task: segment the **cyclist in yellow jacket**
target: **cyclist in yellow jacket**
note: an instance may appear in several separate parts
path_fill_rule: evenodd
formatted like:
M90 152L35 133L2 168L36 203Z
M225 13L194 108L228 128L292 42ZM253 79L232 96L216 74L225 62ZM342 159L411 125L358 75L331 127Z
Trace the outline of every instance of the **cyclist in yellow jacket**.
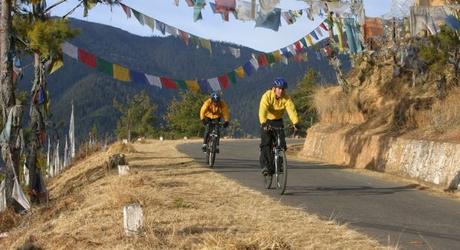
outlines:
M226 103L221 99L219 93L213 92L207 100L203 104L200 111L200 119L205 127L205 132L204 132L202 149L204 153L206 151L207 141L209 133L218 121L219 122L223 117L224 121L223 127L225 128L228 127L230 117L228 107ZM215 151L219 152L218 147ZM220 134L219 137L220 139Z
M261 126L260 160L260 165L262 169L262 174L265 175L273 174L274 169L270 155L271 153L271 146L274 139L275 139L273 134L269 129L270 126L275 127L282 127L284 126L282 118L286 110L289 117L294 126L295 131L299 129L298 121L299 121L295 106L291 98L285 93L285 89L287 89L287 82L282 78L275 78L271 89L266 91L261 98L259 109L259 119ZM281 131L281 143L286 149L286 145L284 131Z

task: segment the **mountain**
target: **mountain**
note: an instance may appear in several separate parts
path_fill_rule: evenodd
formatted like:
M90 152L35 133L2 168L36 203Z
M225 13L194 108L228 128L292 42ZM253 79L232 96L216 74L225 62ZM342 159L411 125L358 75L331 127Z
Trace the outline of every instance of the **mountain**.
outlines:
M164 76L174 79L208 79L229 72L248 61L253 53L260 53L252 49L222 42L212 42L212 55L208 50L185 44L181 39L172 37L140 37L113 27L71 19L71 26L80 30L80 34L70 42L76 46L82 48L91 53L112 63L116 63L128 68L158 76ZM115 98L121 101L144 89L148 92L152 99L159 107L155 118L160 123L170 100L177 95L177 90L169 90L118 81L69 57L64 56L64 66L59 71L49 76L47 83L51 99L51 112L55 123L65 123L64 127L60 128L61 133L67 132L71 108L71 102L74 101L77 130L77 138L86 137L91 127L96 124L99 136L112 134L120 115L112 106L112 100ZM303 77L308 68L312 68L320 73L322 83L335 82L334 73L324 58L317 56L317 51L310 49L308 53L310 61L299 63L291 63L287 65L279 63L269 67L260 68L256 73L243 79L238 79L237 83L224 92L224 97L230 108L232 118L240 120L242 129L249 134L258 135L258 109L259 99L263 92L270 87L273 77L284 76L290 84L290 89L294 88L297 81ZM25 76L18 87L24 90L30 90L31 67L26 71ZM229 53L229 47L240 48L242 57L236 58Z

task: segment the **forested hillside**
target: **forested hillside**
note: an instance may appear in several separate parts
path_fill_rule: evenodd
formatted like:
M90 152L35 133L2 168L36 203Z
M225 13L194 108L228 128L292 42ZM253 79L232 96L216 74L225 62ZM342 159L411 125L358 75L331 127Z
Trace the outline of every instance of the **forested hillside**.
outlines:
M80 35L69 42L110 62L119 64L134 70L160 76L164 76L176 79L208 79L230 71L248 61L253 53L258 53L251 49L221 42L212 42L212 55L208 50L186 45L182 40L172 37L140 37L113 27L72 19L71 23L73 27L80 30ZM53 114L53 121L57 124L64 122L64 126L60 128L61 134L67 129L71 108L70 102L74 101L78 137L87 136L90 129L95 125L100 136L112 134L120 115L112 106L113 97L121 101L143 89L147 91L158 108L156 115L160 123L170 100L177 94L177 90L161 90L155 87L119 82L104 74L77 62L71 58L64 56L64 67L49 77L48 84L51 100L51 110ZM238 79L237 83L224 92L224 98L230 106L232 117L241 121L241 127L245 133L256 135L258 131L258 123L257 112L259 99L264 90L270 87L272 79L277 76L284 76L290 84L290 89L294 88L296 81L300 79L310 67L316 70L321 77L321 83L326 84L334 81L334 75L332 70L324 59L318 55L316 50L311 49L308 54L309 61L301 63L292 62L288 65L280 63L272 66L259 69L256 73L243 79ZM20 84L21 89L30 90L31 67L28 67ZM241 48L241 58L235 58L229 53L228 46Z

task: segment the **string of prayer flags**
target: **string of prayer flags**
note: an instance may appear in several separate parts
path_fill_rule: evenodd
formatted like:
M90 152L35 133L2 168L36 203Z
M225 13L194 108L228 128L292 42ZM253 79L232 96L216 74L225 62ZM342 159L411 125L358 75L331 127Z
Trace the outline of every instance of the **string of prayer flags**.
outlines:
M208 49L212 53L211 45L209 40L192 35L184 31L148 16L120 2L120 5L128 18L130 18L133 14L141 25L146 25L153 31L157 30L164 35L168 34L174 36L180 36L186 45L193 44L198 47L202 47ZM225 14L225 19L228 20L228 13L233 12L238 19L242 18L243 13L240 13L244 5L252 11L255 5L255 3L240 1L237 4L235 0L216 0L216 3L210 3L211 6L216 13ZM269 8L266 6L271 6L270 0L265 0L264 3L269 11L267 12L260 13L256 20L256 27L262 27L272 29L277 31L281 23L280 24L281 9L277 8ZM202 18L201 11L205 4L205 0L186 0L188 6L193 7L195 12L195 19L197 20ZM292 22L306 11L302 10L291 10L282 13L284 16L288 16ZM239 57L239 53L229 48L230 52L236 57Z
M289 63L289 59L296 62L307 60L305 48L313 44L312 36L314 35L317 41L321 40L323 37L318 36L318 32L313 31L304 37L285 47L269 53L261 53L254 55L247 61L233 70L208 79L198 79L185 80L175 79L164 76L156 76L129 69L121 65L112 63L98 57L83 49L66 42L61 45L63 53L74 59L88 66L113 77L114 79L125 82L133 82L141 85L157 87L162 89L185 90L207 92L215 90L224 90L230 87L231 84L237 84L237 78L241 79L253 75L261 67L268 66L278 62ZM211 42L178 30L176 34L183 39L186 38L188 42L206 48L211 49ZM169 28L165 25L169 32L173 32L174 28ZM239 49L233 49L238 51L238 56L240 52Z

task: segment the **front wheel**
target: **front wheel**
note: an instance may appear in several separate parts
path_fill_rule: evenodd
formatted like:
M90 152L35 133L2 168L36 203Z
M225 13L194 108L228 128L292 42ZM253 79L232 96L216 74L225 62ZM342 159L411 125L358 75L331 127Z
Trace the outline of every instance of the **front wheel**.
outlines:
M216 141L213 137L213 139L211 139L209 147L209 152L207 161L210 168L211 166L211 169L214 165L216 153Z
M269 174L264 176L263 175L264 180L264 184L266 189L270 189L272 183L273 175Z
M285 193L286 188L288 171L286 154L285 154L284 150L278 153L280 154L275 158L275 176L276 188L281 195Z

